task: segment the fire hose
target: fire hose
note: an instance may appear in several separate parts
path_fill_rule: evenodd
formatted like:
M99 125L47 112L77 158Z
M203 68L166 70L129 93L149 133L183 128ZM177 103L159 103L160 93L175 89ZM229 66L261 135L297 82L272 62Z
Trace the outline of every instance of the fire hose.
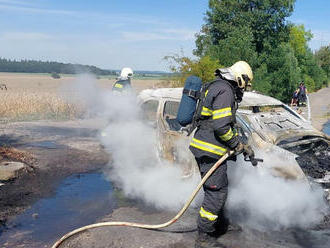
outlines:
M146 224L130 222L105 222L97 223L85 226L74 230L66 234L57 241L51 248L57 248L63 241L76 234L89 229L106 226L123 226L140 228L145 229L158 229L167 227L171 225L177 221L185 212L188 208L196 196L202 186L205 182L216 169L230 156L234 154L234 151L230 151L220 158L212 167L206 174L202 179L191 195L189 199L182 208L177 214L177 215L170 220L164 223L151 225L152 224ZM251 161L256 158L253 157L245 161ZM257 161L261 161L259 158Z

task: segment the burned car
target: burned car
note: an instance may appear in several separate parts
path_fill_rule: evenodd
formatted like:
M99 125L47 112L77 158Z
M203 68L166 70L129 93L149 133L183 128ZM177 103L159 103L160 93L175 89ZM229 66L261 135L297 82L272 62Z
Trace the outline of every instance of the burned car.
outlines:
M329 168L330 154L329 137L312 127L312 125L301 116L289 107L280 101L274 98L254 92L245 92L243 100L239 105L236 117L242 138L263 154L273 154L286 163L270 163L272 174L290 179L311 179L316 182L322 184L325 188L329 188L330 179ZM193 135L187 136L187 133L183 127L173 125L170 120L175 119L177 114L182 94L182 88L162 88L160 89L148 89L141 92L138 97L143 117L157 131L159 156L163 159L170 161L181 166L184 177L188 177L198 172L197 166L193 157L188 148L190 140ZM260 166L267 166L269 163L265 163Z

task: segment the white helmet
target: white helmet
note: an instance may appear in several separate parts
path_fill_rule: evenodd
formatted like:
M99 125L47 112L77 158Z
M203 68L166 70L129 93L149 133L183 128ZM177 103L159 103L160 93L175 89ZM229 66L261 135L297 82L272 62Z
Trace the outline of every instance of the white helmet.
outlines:
M128 80L127 79L132 77L133 76L133 72L131 68L124 68L121 70L120 79L124 80Z
M252 70L250 66L247 62L243 61L238 61L230 67L229 68L217 69L215 72L216 77L221 75L224 78L228 80L235 81L240 88L244 88L247 86L251 86L251 82L253 78L253 74Z

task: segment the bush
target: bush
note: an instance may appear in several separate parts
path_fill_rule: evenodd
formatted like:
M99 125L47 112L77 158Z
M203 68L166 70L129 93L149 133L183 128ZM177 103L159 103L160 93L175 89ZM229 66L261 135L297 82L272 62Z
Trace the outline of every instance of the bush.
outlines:
M315 91L316 87L315 80L314 82L313 78L308 75L304 75L304 82L306 87L308 91L308 92L312 92Z
M51 72L51 77L55 79L60 79L61 78L60 74L59 74L55 72L53 72L52 74Z

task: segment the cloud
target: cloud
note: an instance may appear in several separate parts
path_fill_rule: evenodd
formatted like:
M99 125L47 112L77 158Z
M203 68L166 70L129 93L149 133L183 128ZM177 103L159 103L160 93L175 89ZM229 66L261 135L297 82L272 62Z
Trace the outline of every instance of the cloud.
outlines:
M71 16L82 19L86 20L87 19L91 21L102 22L105 24L111 23L111 26L120 27L124 25L135 24L163 25L164 26L170 23L163 21L156 17L144 15L130 15L114 13L106 14L96 12L86 11L78 11L58 9L41 8L41 7L36 5L29 2L12 0L0 0L0 10L16 12L30 13L39 14L45 14L62 15Z
M193 30L181 29L163 29L165 30L160 30L152 32L147 32L143 31L139 32L135 32L126 31L121 33L124 40L135 41L143 41L164 40L178 40L185 41L194 40L194 34L197 32Z
M135 69L160 70L166 70L166 66L161 64L161 58L168 54L171 50L167 44L158 45L160 44L137 45L134 41L123 44L122 40L116 39L109 35L97 36L90 36L81 34L77 35L67 34L59 34L53 35L48 33L34 32L8 32L0 34L0 49L1 57L18 60L23 59L30 59L48 61L55 61L69 63L78 63L98 66L107 69L119 69L122 67L129 66Z
M330 38L330 31L324 30L314 30L313 32L312 30L313 36L313 40L318 41L328 42L329 44Z
M321 46L325 46L330 44L330 31L324 30L314 30L313 32L312 30L313 36L313 37L309 43L309 45L313 51L318 50Z
M31 3L30 2L15 0L0 0L0 4L4 4L15 5L27 5L31 6Z
M10 1L3 1L0 0L0 10L13 11L17 11L27 13L34 13L47 14L66 15L73 15L77 14L77 12L64 10L52 9L47 9L35 7L28 5L24 2L18 1L14 1L11 3L8 2Z
M40 1L0 0L0 12L5 14L25 16L27 18L19 18L0 30L0 46L1 56L10 59L29 59L88 64L110 69L119 69L125 66L129 66L141 70L168 70L164 62L162 65L162 58L171 53L184 49L186 54L191 55L194 43L194 35L196 31L184 25L175 23L171 20L164 20L157 16L120 13L104 13L81 11L72 11L68 9L53 9L46 5L40 5ZM40 16L45 21L37 25L30 23L30 19L34 20ZM2 18L5 23L8 19ZM23 25L26 32L22 30Z

